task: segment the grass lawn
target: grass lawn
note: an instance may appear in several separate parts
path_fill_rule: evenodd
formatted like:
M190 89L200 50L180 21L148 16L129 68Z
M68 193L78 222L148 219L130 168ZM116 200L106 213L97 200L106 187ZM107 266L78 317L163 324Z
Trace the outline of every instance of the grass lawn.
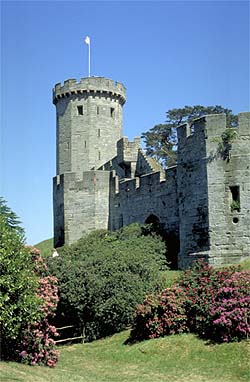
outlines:
M51 238L46 240L45 240L35 245L36 248L40 250L42 255L45 257L50 257L52 255L53 249L53 238Z
M250 380L250 343L246 341L235 343L216 345L210 345L190 334L179 335L146 341L132 345L123 345L124 341L128 338L130 332L126 331L105 339L86 344L78 344L60 347L60 359L57 366L53 369L45 367L31 367L11 362L0 362L1 381L50 382L131 382L162 382L166 381L177 382L237 382Z

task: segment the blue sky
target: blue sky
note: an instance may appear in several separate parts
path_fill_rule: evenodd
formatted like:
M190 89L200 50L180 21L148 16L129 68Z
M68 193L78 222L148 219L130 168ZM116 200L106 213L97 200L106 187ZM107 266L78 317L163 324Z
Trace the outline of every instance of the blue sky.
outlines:
M88 64L87 47L84 43L84 36L90 35L92 56L91 74L111 78L121 82L127 87L127 102L124 108L124 134L131 139L165 120L165 114L168 109L198 104L206 106L218 104L231 109L236 113L249 110L249 1L52 1L1 1L1 136L0 147L1 181L0 194L8 201L8 205L19 215L25 229L28 243L33 244L53 236L52 199L52 177L56 174L55 163L55 129L56 125L55 110L51 100L52 86L69 78L79 79L88 75Z

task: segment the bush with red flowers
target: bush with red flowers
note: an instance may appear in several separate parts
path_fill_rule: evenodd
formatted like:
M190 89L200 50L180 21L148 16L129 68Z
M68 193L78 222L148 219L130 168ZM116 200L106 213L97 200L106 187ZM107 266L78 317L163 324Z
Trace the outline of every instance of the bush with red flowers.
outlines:
M142 305L138 306L135 313L135 317L131 333L131 340L140 340L150 338L154 338L171 334L176 334L189 331L198 334L200 337L210 339L216 342L223 342L237 341L248 338L250 331L250 271L240 271L240 267L231 267L220 270L207 265L204 261L200 260L194 264L192 268L184 272L182 276L178 282L170 288L163 291L160 295L147 297Z
M212 337L217 341L226 342L237 341L243 339L248 338L250 334L250 271L244 271L240 272L236 272L223 282L223 284L217 291L213 299L210 312L212 321Z
M160 295L156 296L147 296L143 303L136 308L135 317L131 334L131 338L134 340L140 340L150 338L156 338L165 336L171 334L177 334L185 332L188 332L187 322L187 318L185 310L185 304L186 298L185 294L181 288L175 286L171 288L164 289Z
M35 248L31 248L30 252L31 252L35 266L36 273L39 275L39 287L37 293L37 295L42 301L40 308L42 318L37 322L31 324L23 331L18 353L21 359L21 362L32 365L40 365L55 366L57 362L59 354L55 347L54 337L58 335L55 327L51 325L49 321L55 314L56 307L58 302L58 297L57 278L52 276L47 275L47 266L44 261L44 260L40 255L40 251Z

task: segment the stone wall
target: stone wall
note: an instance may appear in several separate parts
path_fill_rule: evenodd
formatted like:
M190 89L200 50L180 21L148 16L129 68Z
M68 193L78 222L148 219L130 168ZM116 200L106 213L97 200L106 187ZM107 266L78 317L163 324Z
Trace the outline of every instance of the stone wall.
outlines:
M122 108L125 101L125 89L122 84L116 83L110 80L98 77L92 78L82 79L79 83L74 80L65 81L64 85L57 84L53 93L53 102L55 103L57 112L57 174L62 174L66 172L75 172L80 178L83 171L87 171L94 168L98 168L101 164L106 162L116 155L116 144L122 135Z
M211 264L219 265L221 264L238 262L250 255L250 148L250 113L240 113L239 118L238 127L235 131L237 132L237 138L231 142L231 147L226 158L218 152L218 144L213 137L217 137L226 130L224 116L216 117L216 122L213 116L207 117L208 122L211 127L211 134L209 134L207 142L207 150L214 159L210 160L207 165L208 173L209 210L210 246L209 260ZM238 199L240 209L232 209L233 198ZM212 131L213 126L217 126L216 130Z
M83 173L81 181L74 173L68 173L55 177L54 182L54 203L55 219L54 223L55 241L55 246L59 246L65 243L70 244L76 241L84 235L96 229L108 228L109 224L109 214L110 172L104 171L88 171Z
M178 184L180 228L180 242L179 267L186 268L196 257L204 257L212 264L216 265L237 262L249 256L250 252L250 189L249 184L250 180L249 121L250 113L241 113L239 117L239 125L237 129L237 139L232 141L228 156L224 155L221 147L222 141L221 136L226 130L226 116L221 114L208 116L196 120L192 126L186 124L178 128L178 139L179 143L177 172ZM233 198L238 191L240 210L231 210Z
M178 268L187 268L195 258L206 258L210 264L219 265L239 261L250 256L250 113L240 113L236 139L223 146L222 136L226 129L226 116L221 114L199 118L190 125L184 124L178 128L178 158L177 165L164 171L161 166L155 159L147 157L141 148L139 137L130 143L126 137L122 137L122 108L125 101L125 89L123 85L101 77L84 78L79 82L72 80L65 81L63 85L57 84L53 92L53 100L57 110L57 175L54 179L54 234L55 246L72 243L90 231L101 228L115 230L134 222L157 222L164 231L170 250L170 257L176 265L178 256Z

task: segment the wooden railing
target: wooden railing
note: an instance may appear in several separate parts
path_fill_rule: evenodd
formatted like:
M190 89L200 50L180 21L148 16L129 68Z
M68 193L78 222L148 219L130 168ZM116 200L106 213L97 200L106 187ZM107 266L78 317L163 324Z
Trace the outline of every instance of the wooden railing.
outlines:
M82 341L80 342L84 343L85 337L85 332L84 328L81 330L82 334L81 336L72 337L63 339L56 340L55 343L57 344L59 343L71 341L81 339ZM76 326L72 325L67 325L69 326L59 327L61 328L56 328L57 331L66 330L64 329L73 328Z

